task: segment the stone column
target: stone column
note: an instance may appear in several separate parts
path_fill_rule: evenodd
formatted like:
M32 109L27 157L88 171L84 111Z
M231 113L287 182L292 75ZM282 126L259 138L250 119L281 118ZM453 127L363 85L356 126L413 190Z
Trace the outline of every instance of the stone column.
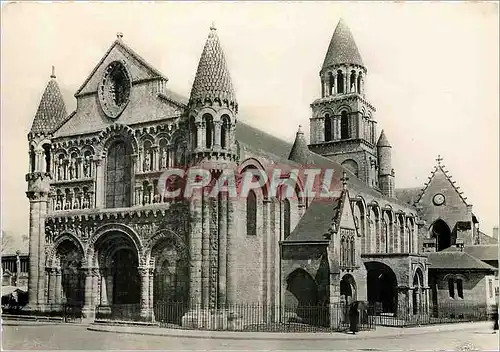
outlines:
M342 321L343 317L343 313L341 309L340 300L340 272L330 273L330 286L329 284L330 292L330 299L329 303L330 309L330 327L334 328L339 326Z
M220 149L221 147L221 129L222 121L218 120L219 121L214 121L214 149Z
M218 296L219 308L226 308L226 276L227 262L226 258L227 254L227 204L228 192L221 192L219 197L219 218L218 216L219 224L218 222L219 236L218 269L219 279Z
M53 270L55 270L55 278L54 297L54 303L58 305L62 303L61 295L62 291L62 271L60 267L57 267Z
M54 268L47 268L47 271L49 275L49 281L48 298L48 302L49 306L53 306L55 304L55 300L56 280L56 269ZM51 308L53 307L48 307Z
M207 308L209 303L209 292L210 284L209 280L210 270L210 261L209 257L210 253L209 245L210 228L209 200L205 193L202 197L202 252L201 250L202 256L202 302L203 308Z
M105 207L105 169L104 171L105 159L103 158L94 158L95 168L94 166L95 172L95 201L92 201L92 198L89 200L94 203L96 208L101 208ZM89 204L90 209L91 208Z
M198 143L201 149L205 149L206 147L206 125L205 121L202 121L199 130L201 134L201 137Z
M201 304L201 282L202 260L202 221L201 196L198 190L195 190L191 199L190 205L191 231L189 244L190 248L189 250L190 256L190 305L192 308Z
M202 124L201 122L197 122L196 125L196 133L197 133L195 150L202 148L203 144L202 145L203 139L203 132Z
M107 299L108 305L112 305L113 303L113 274L111 269L108 269L108 271L106 279Z
M263 239L263 256L262 260L264 264L263 269L264 296L263 303L265 306L264 315L269 323L272 312L269 308L272 303L273 290L272 283L272 273L277 270L272 259L273 255L272 250L272 238L270 231L270 213L271 200L266 197L263 201L263 229L262 233Z
M147 320L149 313L149 267L138 267L139 273L141 280L141 286L140 309L140 316L142 320Z
M232 199L228 199L227 222L227 250L226 273L226 288L227 298L226 298L228 306L236 303L236 295L237 279L236 264L237 238L236 240L237 233L234 216L235 216L235 203L237 200Z
M398 286L397 289L397 300L398 304L396 312L397 312L397 316L401 318L405 318L408 317L409 313L410 313L408 309L409 309L409 287L407 286Z
M100 299L100 293L99 289L100 283L100 273L99 268L92 268L92 307L99 305Z
M93 284L92 268L88 267L82 268L83 272L84 270L85 279L84 302L83 312L85 317L88 318L92 318L94 315L92 304L92 282Z
M108 300L107 281L107 269L100 269L100 300L99 304L105 306L109 305L108 304Z
M149 270L149 318L151 321L155 321L154 308L154 267L150 267Z
M29 247L29 279L28 283L29 305L34 309L38 309L38 290L39 272L38 268L39 262L38 258L39 250L38 252L40 236L39 232L40 212L40 201L34 200L30 200L30 215L29 222L30 226Z

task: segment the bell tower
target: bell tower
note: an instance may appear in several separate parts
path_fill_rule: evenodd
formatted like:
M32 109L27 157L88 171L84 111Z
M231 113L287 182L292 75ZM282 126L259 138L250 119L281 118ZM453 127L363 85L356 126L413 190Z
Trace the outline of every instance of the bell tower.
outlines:
M366 100L364 83L367 75L367 71L351 32L344 20L340 19L332 37L320 73L321 90L322 96L311 104L312 114L310 121L310 150L339 162L361 180L371 187L378 187L377 167L376 134L376 122L374 118L375 108Z

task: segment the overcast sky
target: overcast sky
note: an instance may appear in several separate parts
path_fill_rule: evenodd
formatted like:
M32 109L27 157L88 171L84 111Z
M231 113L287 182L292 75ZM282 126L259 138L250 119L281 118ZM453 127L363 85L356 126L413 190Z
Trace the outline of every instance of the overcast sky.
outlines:
M481 229L488 234L498 221L499 205L499 164L498 3L357 3L317 2L295 3L178 3L108 3L38 4L22 3L3 5L1 31L1 135L2 229L27 234L29 223L29 204L25 194L27 185L24 177L28 169L28 149L27 136L42 93L48 81L52 65L56 66L57 79L65 95L69 113L77 106L73 95L116 38L116 32L123 32L125 42L169 78L168 87L188 97L199 58L211 24L215 22L225 52L241 111L239 119L292 142L299 123L309 131L310 103L320 96L319 72L331 37L339 18L343 17L352 31L368 71L366 82L367 99L377 108L378 132L384 129L393 147L393 166L396 172L396 187L423 186L436 162L437 155L441 154L447 169L465 193L481 223Z

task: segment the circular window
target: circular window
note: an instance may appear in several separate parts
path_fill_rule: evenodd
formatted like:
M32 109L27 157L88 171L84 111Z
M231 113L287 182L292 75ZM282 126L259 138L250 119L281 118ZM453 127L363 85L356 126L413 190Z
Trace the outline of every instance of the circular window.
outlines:
M104 73L98 89L98 95L100 104L103 111L109 118L117 118L122 113L129 101L131 86L131 81L128 73L125 67L122 63L115 61L108 65Z

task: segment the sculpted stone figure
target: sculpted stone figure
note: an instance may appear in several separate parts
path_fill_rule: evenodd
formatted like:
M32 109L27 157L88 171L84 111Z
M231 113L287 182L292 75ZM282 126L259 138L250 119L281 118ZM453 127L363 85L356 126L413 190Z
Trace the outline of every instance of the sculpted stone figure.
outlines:
M151 167L151 162L149 153L147 153L144 158L143 167L143 171L150 171Z
M160 168L162 169L167 168L167 152L166 150L162 150L161 152L160 163Z
M91 161L89 156L86 156L83 165L83 169L84 177L90 177L91 175Z

